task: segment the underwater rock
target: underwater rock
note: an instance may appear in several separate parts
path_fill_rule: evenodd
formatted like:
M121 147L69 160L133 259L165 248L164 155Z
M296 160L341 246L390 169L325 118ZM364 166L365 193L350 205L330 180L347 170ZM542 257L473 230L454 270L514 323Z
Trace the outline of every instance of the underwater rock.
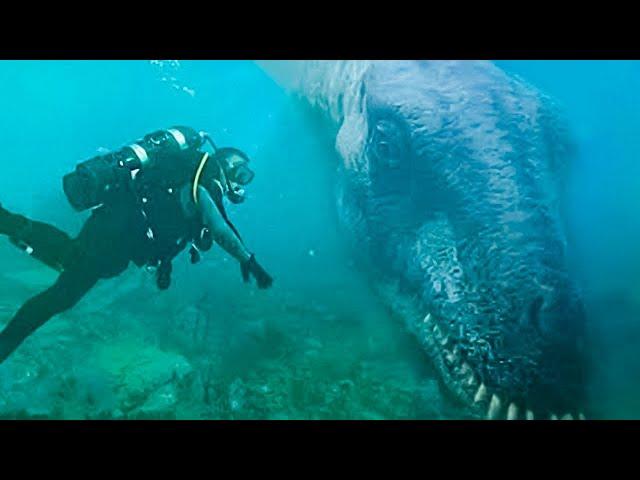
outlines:
M290 417L284 412L277 412L267 416L266 420L277 421L283 421L290 420Z
M143 345L134 341L109 344L102 347L98 355L100 367L110 375L116 395L118 407L129 417L146 416L155 418L159 415L163 417L170 416L175 409L177 390L183 387L187 388L189 382L192 378L193 368L185 358L175 353L163 351L150 345Z
M160 419L167 420L176 418L177 394L175 385L171 384L170 383L150 394L147 400L141 407L137 408L130 413L128 417L139 420L146 419Z
M246 387L241 379L237 379L229 386L229 394L228 398L230 410L233 412L237 412L241 410L244 406L246 401Z
M53 407L40 402L34 405L28 405L31 401L30 397L24 392L11 392L0 400L0 419L45 419L53 417Z
M374 411L363 411L361 415L362 416L361 420L381 421L386 419L383 415L378 412Z
M315 338L309 338L305 340L305 345L311 350L320 350L324 347L323 346L322 342Z
M40 406L41 407L31 407L27 408L24 412L25 418L33 420L44 420L52 418L56 416L53 408Z
M60 406L56 399L52 399L52 395L61 388L57 379L44 377L39 373L37 365L32 362L18 364L14 364L3 370L0 376L0 419L37 419L56 418L60 412Z
M258 342L264 342L267 337L268 333L268 327L267 323L265 319L261 317L257 318L246 321L243 325L243 329L242 333L246 336L253 339Z

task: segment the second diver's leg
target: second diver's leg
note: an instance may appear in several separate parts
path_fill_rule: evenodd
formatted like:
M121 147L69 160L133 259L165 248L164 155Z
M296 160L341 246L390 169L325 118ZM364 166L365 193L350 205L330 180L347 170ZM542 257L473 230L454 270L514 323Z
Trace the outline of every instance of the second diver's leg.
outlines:
M81 299L97 282L98 276L78 266L64 272L59 277L55 284L45 291L28 300L20 309L6 327L0 334L0 364L21 345L24 340L54 316L71 308L78 303Z
M73 240L66 233L51 225L41 222L31 220L21 215L11 213L0 205L0 233L8 236L12 243L25 250L35 258L49 266L59 271L63 270L72 254L73 246Z

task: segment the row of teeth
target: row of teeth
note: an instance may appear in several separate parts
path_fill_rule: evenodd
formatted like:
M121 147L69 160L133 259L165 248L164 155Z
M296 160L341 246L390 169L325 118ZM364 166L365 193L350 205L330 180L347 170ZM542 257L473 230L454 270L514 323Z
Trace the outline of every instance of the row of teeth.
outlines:
M495 393L491 397L487 411L486 418L490 420L495 420L500 418L502 411L502 403L499 397ZM516 420L520 419L519 414L520 410L513 402L508 405L506 416L506 420ZM474 397L474 403L480 403L486 401L488 397L488 391L484 384L481 384ZM576 418L570 413L559 416L553 413L549 416L548 420L573 420L577 419L582 420L586 420L584 414L579 413ZM524 414L524 419L529 420L535 420L534 413L530 410L527 409Z
M502 402L496 394L493 394L490 399L488 408L486 414L486 418L492 420L500 418L502 411ZM458 370L459 374L466 376L464 383L468 386L472 386L477 383L471 367L465 362ZM431 329L434 338L443 348L447 345L449 338L444 335L436 323ZM521 410L513 402L508 405L506 413L506 420L519 420ZM478 388L473 400L475 404L486 402L489 396L485 385L481 384ZM572 420L576 419L570 412L560 416L553 413L547 418L550 420ZM445 349L444 356L448 362L453 364L457 363L458 358L455 351L452 352ZM524 413L524 419L529 420L534 420L535 416L533 412L527 409ZM429 325L432 323L430 313L424 317L424 323ZM582 413L578 413L577 419L582 420L586 419Z

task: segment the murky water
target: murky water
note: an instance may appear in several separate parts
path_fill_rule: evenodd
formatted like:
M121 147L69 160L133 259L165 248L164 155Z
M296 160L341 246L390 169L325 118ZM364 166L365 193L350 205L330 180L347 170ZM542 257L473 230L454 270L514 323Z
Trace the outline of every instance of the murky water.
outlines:
M79 162L157 129L181 123L211 132L218 145L240 147L252 157L256 176L246 204L230 209L230 215L252 249L277 280L274 289L264 292L243 284L237 265L218 249L210 252L201 264L190 266L186 253L175 260L172 290L159 292L151 275L132 267L118 279L101 282L76 308L50 321L0 367L0 416L7 418L318 418L461 418L461 410L442 393L435 375L419 345L369 288L366 272L357 270L335 220L333 140L311 113L286 94L251 62L70 62L5 62L0 62L0 127L6 140L1 147L0 200L4 206L76 233L86 215L73 212L61 191L61 177ZM635 246L640 235L638 144L640 67L633 62L497 62L558 98L564 104L581 150L581 163L573 180L573 223L578 241L575 260L589 296L594 342L593 401L606 418L640 416L640 396L637 381L640 365L635 353L640 336L640 259ZM55 280L55 274L4 241L0 240L0 325L8 321L23 302Z

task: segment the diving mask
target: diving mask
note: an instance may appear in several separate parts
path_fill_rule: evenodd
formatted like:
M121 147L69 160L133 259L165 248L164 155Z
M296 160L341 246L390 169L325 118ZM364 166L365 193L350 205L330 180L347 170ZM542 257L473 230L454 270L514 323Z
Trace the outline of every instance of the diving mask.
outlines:
M217 151L218 158L227 188L227 196L232 203L241 203L246 199L244 187L253 181L255 174L248 166L249 158L242 151L232 148L224 148Z
M222 167L225 169L225 174L228 180L233 183L244 186L248 185L253 179L255 175L253 171L248 166L249 160L244 154L240 155L237 153L232 153L230 156L226 157L224 162L226 165Z

